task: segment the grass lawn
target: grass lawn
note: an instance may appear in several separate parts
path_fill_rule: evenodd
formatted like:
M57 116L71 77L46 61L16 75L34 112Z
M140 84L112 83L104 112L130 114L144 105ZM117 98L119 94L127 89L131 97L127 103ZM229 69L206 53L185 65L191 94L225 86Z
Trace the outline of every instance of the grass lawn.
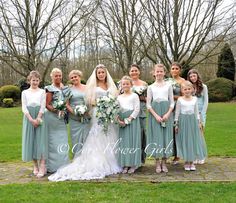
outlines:
M236 157L236 126L235 128L236 120L236 103L210 103L207 116L207 122L205 134L208 150L209 156L232 156ZM18 106L17 108L0 108L0 162L9 161L21 160L21 133L22 115L21 110Z
M0 202L23 202L113 202L181 202L202 202L206 203L211 202L211 203L222 202L222 203L229 202L236 202L236 183L162 183L158 184L148 183L92 183L70 182L63 182L61 183L45 183L41 184L33 183L21 185L19 184L0 186Z

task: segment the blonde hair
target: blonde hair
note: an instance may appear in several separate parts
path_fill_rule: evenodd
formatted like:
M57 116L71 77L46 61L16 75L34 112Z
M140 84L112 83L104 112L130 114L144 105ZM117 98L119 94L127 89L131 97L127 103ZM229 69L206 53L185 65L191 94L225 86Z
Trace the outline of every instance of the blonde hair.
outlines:
M33 71L31 71L27 77L27 82L31 82L29 81L33 78L31 77L35 77L39 79L40 81L41 79L41 77L39 72L35 70Z
M128 80L131 84L132 85L133 85L133 81L132 81L131 77L130 77L126 75L121 78L121 82L124 80Z
M91 75L87 81L86 86L86 91L85 95L86 103L91 106L96 104L96 91L98 79L97 78L97 70L100 68L104 69L106 72L106 79L105 81L106 83L110 94L114 96L117 96L118 92L117 88L114 82L107 69L103 64L98 64L94 69Z
M53 68L50 74L51 78L55 73L61 73L62 75L62 71L58 68Z
M167 72L166 67L162 64L155 64L153 70L155 73L156 68L163 68L164 72Z
M189 81L185 81L181 83L181 89L184 87L191 87L193 89L194 88L192 83Z
M79 70L73 70L69 73L69 77L74 74L74 75L78 75L80 77L84 76L83 75L81 71Z

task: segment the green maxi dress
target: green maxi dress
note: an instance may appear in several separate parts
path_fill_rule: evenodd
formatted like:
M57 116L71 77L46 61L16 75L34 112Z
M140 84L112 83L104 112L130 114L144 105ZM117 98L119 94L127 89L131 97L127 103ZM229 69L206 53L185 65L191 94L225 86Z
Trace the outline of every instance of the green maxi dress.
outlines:
M69 163L69 154L68 156L69 150L68 137L67 128L66 124L63 118L59 118L57 114L47 110L46 109L45 118L47 126L48 142L48 153L47 168L48 172L54 172L60 167L64 165ZM52 103L53 104L59 100L63 100L67 97L66 93L68 93L68 88L62 89L60 89L52 85L50 85L45 87L46 92L49 92L53 94Z

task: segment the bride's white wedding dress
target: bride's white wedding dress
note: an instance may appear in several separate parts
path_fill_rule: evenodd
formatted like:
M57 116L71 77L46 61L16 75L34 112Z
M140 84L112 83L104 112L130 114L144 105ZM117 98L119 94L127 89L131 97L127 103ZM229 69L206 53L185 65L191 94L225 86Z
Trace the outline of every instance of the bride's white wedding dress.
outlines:
M73 162L58 169L57 172L49 176L48 179L51 181L79 180L101 179L108 175L115 174L121 172L121 169L118 164L115 152L114 153L118 137L118 127L114 125L109 126L107 134L105 135L101 126L97 124L96 113L96 106L93 110L91 122L91 128L89 134L85 143L82 149L81 154L74 159ZM98 86L96 89L96 98L106 95L108 91L104 90Z

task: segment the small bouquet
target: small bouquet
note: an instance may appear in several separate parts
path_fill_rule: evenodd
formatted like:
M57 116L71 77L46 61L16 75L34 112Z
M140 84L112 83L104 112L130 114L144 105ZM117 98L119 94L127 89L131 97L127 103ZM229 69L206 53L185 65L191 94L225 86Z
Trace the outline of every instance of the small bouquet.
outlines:
M143 95L141 96L146 96L144 94L146 91L147 90L147 86L134 86L133 88L132 86L132 91L140 96Z
M166 126L166 122L162 121L161 123L161 127L165 128Z
M86 113L88 109L86 105L82 104L80 105L76 105L74 109L74 114L79 117L81 118L81 122L84 123L85 120L88 119L85 115L85 113Z
M78 116L80 116L84 115L84 114L88 109L86 105L80 104L82 105L79 105L75 106L74 110L74 114Z
M124 121L125 124L128 125L131 123L131 119L129 118L125 118Z
M66 100L58 100L53 103L53 108L57 110L58 110L58 118L60 119L64 117L66 109Z
M43 122L44 121L40 118L35 119L38 121L40 127L41 125L42 127Z
M103 131L106 133L107 133L109 124L111 123L115 123L119 110L119 105L117 100L111 95L107 95L99 98L96 100L97 104L97 109L96 116L98 119L98 125L100 125L103 127Z
M172 78L166 78L165 81L172 85L173 90L175 90L178 86L179 88L179 84Z

